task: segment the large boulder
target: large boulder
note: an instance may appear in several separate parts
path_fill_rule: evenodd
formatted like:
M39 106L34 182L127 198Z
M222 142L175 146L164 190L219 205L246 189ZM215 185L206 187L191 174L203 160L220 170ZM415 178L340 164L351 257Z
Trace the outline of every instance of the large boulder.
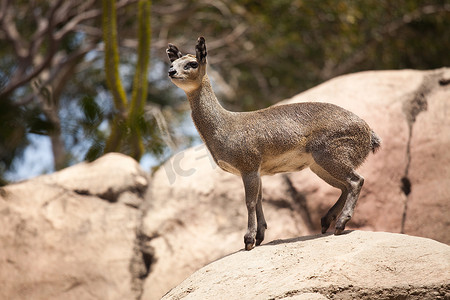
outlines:
M450 209L450 141L450 68L444 68L431 71L416 71L412 70L394 71L370 71L338 77L283 102L288 103L308 101L318 101L334 103L354 112L366 121L382 139L382 146L378 153L371 155L359 171L366 179L353 217L348 227L404 233L432 238L445 243L450 243L450 235L448 231L450 223L447 213ZM296 191L304 196L314 230L320 230L320 219L339 196L339 191L331 187L307 171L288 174Z
M227 256L200 269L162 298L164 299L204 299L305 299L402 299L423 300L450 299L450 246L438 242L430 239L390 233L354 231L340 236L326 235L309 236L287 240L280 240L258 247L251 251L241 251Z
M363 72L335 78L281 103L315 101L334 103L354 112L367 121L382 139L382 148L374 155L370 155L359 171L366 179L353 218L346 228L399 232L433 238L446 243L450 243L448 212L450 208L450 151L450 131L445 129L450 127L450 84L450 68L431 71L416 71L412 70ZM247 220L243 186L240 178L222 171L214 164L203 144L174 155L153 175L152 196L149 207L143 222L142 233L147 239L145 245L155 251L150 273L145 283L144 299L157 299L201 266L221 257L242 247ZM302 236L320 232L320 219L339 197L339 191L329 186L309 170L296 173L263 177L263 204L268 225L265 241Z
M148 185L148 176L132 158L118 154L109 154L92 163L83 163L50 175L41 176L31 180L0 188L0 299L137 299L142 293L142 279L146 276L151 255L142 250L138 232L142 213L138 208L144 200L144 194Z

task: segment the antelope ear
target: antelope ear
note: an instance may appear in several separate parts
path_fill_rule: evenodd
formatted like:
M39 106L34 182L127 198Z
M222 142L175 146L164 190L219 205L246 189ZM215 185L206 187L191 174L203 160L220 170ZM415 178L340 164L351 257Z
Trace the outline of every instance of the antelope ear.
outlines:
M170 62L172 62L176 60L177 59L182 57L182 54L175 45L169 43L168 46L168 47L166 50L166 52L169 58Z
M207 54L205 41L204 37L199 37L195 48L196 52L196 58L199 63L204 64L206 63L206 58Z

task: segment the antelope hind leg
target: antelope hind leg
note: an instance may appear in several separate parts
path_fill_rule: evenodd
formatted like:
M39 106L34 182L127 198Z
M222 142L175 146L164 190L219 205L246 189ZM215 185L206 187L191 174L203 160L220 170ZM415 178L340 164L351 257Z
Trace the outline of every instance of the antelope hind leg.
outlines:
M341 213L348 195L347 188L343 181L338 179L333 176L323 168L317 164L313 164L310 168L313 172L326 182L332 186L341 190L341 195L337 201L321 219L322 234L326 233L332 222L336 220L337 216Z
M350 175L347 180L349 187L349 192L340 216L339 217L336 223L335 231L335 235L342 234L345 228L346 223L350 220L353 214L356 203L359 197L360 191L364 183L364 178L360 175L354 171Z

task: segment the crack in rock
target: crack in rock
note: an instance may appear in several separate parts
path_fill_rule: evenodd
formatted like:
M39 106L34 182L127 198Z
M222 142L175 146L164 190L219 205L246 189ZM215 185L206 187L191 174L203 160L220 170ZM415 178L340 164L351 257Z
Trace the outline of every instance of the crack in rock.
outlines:
M133 194L139 198L143 198L145 192L145 188L138 186L131 186L118 190L114 189L110 187L105 191L101 193L93 193L87 189L74 189L73 192L79 195L84 196L93 196L107 201L111 203L116 203L123 194L129 192ZM63 188L67 190L67 187L61 186ZM139 208L132 205L128 205L132 207Z
M113 191L113 189L109 188L106 192L98 194L95 193L91 193L89 190L85 189L77 189L73 190L73 192L79 195L84 196L90 196L97 197L101 199L105 200L111 203L115 203L119 197L122 192L123 191Z
M87 189L76 189L72 191L78 195L87 196L93 196L107 201L110 203L117 203L122 202L127 206L139 210L138 215L136 218L136 229L134 242L131 259L129 263L129 270L131 277L131 289L135 296L135 299L139 300L143 296L145 280L151 271L151 267L156 261L154 248L149 245L149 241L158 236L149 237L142 232L143 222L146 212L148 208L145 204L146 191L149 189L149 185L145 184L139 184L139 181L138 184L119 189L108 188L105 192L99 193L93 193ZM123 202L120 198L127 193L131 193L133 198L140 198L138 205L132 205L127 202Z
M157 260L154 247L150 245L151 240L160 236L158 233L149 235L144 233L144 221L149 208L149 203L144 199L147 199L151 193L151 184L148 184L147 188L147 192L142 192L141 196L143 200L142 205L139 206L139 211L138 224L136 228L136 232L133 250L133 256L130 262L129 269L131 276L131 286L137 300L141 299L144 292L145 281L152 269L152 267Z
M133 291L136 295L136 299L138 300L142 297L144 290L145 279L147 278L151 270L152 265L156 262L155 249L148 244L155 237L149 237L146 235L141 233L139 228L137 231L134 248L133 249L134 254L130 263L130 267L129 269L132 277L131 282Z
M419 114L427 110L428 108L427 96L432 92L435 87L443 84L441 83L443 72L439 71L437 72L432 72L431 74L424 76L422 83L409 99L403 102L402 109L408 125L408 136L406 152L406 165L404 173L401 179L401 189L406 197L404 203L400 232L405 234L405 225L407 216L409 197L413 187L409 177L410 166L412 158L411 153L411 142L413 134L414 125Z

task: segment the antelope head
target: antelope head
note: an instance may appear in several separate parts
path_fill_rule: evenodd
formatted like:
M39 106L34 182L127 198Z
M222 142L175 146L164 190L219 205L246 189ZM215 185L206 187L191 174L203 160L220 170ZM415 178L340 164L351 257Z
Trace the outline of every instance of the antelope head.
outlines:
M205 41L204 37L199 37L195 48L196 56L190 54L184 55L181 53L175 45L169 43L168 48L166 52L171 63L168 74L172 82L177 86L186 92L190 92L199 88L206 73L206 57L207 55Z

